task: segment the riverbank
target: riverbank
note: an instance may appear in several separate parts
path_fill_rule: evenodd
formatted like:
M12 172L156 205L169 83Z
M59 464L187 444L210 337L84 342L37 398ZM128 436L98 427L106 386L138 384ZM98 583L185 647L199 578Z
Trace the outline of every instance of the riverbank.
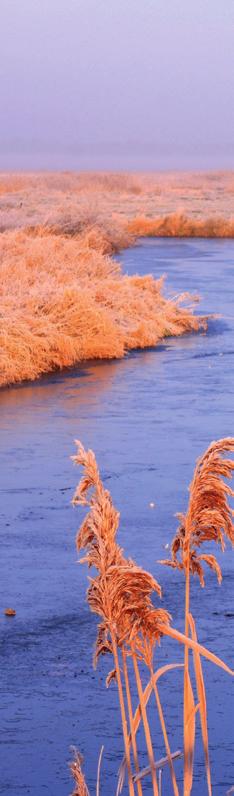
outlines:
M166 336L178 336L186 332L198 330L206 326L204 319L194 315L192 309L183 305L183 300L188 306L188 297L181 295L172 301L163 296L163 280L148 276L127 276L122 273L120 265L107 254L105 237L97 230L73 238L46 232L41 229L33 234L26 231L7 232L0 235L0 257L2 274L0 332L0 385L4 386L27 380L33 380L45 373L68 367L89 359L101 359L120 358L129 350L154 346Z
M111 254L132 245L138 236L207 237L234 237L234 223L230 216L234 178L231 173L198 175L175 175L66 174L1 174L0 179L0 265L1 269L0 364L0 387L38 378L42 374L73 366L88 359L120 358L129 350L157 345L164 337L175 336L204 328L205 320L193 314L190 298L183 294L172 301L163 296L163 279L123 275L120 266L112 260Z

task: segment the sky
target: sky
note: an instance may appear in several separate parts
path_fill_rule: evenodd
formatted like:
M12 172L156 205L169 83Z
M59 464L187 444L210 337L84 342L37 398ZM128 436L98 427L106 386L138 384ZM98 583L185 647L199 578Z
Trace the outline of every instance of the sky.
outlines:
M0 170L56 169L127 170L234 168L234 0L118 0L0 0L0 75L1 95Z

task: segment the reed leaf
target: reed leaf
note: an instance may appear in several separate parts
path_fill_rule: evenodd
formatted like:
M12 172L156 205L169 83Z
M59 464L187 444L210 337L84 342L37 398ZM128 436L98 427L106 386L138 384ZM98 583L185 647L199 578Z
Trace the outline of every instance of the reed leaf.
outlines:
M126 651L123 646L122 652L123 666L123 671L125 683L125 688L127 700L129 721L132 743L133 755L135 770L138 774L139 770L139 762L137 746L134 728L133 719L132 698L128 671ZM138 796L142 796L142 791L141 782L137 782L137 788ZM130 743L129 746L130 749Z
M167 625L160 628L163 635L166 635L177 641L192 650L197 651L201 655L214 664L228 673L229 675L234 676L234 671L217 656L202 645L196 642L174 628Z
M96 796L100 796L100 779L101 765L104 748L104 747L102 744L100 751L98 762L97 776L96 791Z
M146 708L147 705L153 690L154 683L157 684L158 680L165 674L169 671L176 669L184 668L184 664L172 663L159 668L153 675L147 684L144 690L143 695L143 700ZM123 757L120 767L119 772L119 777L117 791L116 796L121 792L123 787L126 769L126 759L127 758ZM142 718L141 707L139 703L135 711L133 719L133 725L135 736L139 728ZM131 733L128 739L130 746L132 742Z
M186 742L184 748L184 796L190 796L193 780L193 765L194 755L195 733L195 715L196 709L194 699L193 691L190 678L189 671L185 669L185 688L184 711L184 731L186 735Z
M132 656L137 687L141 711L147 749L151 773L153 796L159 796L157 779L154 762L154 757L153 750L150 727L147 714L146 707L144 701L144 696L142 686L141 679L138 666L137 657L133 648L132 651Z
M133 779L135 783L136 782L144 777L150 773L150 768L151 767L147 766L136 775L135 775ZM168 759L167 757L163 757L154 763L155 770L160 770L160 769L165 767L168 763ZM172 753L172 759L175 760L183 757L183 752L182 754L181 750L177 750L176 752Z
M198 697L200 708L199 707L200 712L202 736L205 758L207 782L208 792L209 796L212 796L211 775L210 769L208 736L207 717L206 695L203 675L200 655L197 651L193 650L194 664ZM192 637L194 641L197 641L197 637L195 623L194 619L191 613L189 615L189 621Z
M179 793L175 774L172 756L170 748L169 741L161 702L157 685L154 681L153 676L153 670L152 673L152 680L153 688L155 695L156 703L159 717L163 736L164 740L165 746L171 777L174 795L175 796L179 796ZM160 787L159 789L159 796L160 796Z

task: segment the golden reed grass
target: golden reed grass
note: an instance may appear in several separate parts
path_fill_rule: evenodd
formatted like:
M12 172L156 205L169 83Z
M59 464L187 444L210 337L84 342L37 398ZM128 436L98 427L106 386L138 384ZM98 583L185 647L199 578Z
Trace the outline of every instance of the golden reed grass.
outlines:
M88 509L77 535L77 550L85 549L86 555L80 560L98 573L90 578L87 597L90 608L101 618L98 628L94 659L95 667L101 655L112 655L114 665L107 678L107 686L116 679L118 690L125 754L120 770L117 793L121 793L127 769L129 794L134 796L136 787L138 796L142 796L142 780L146 773L151 773L153 795L159 796L155 750L147 709L150 696L154 695L171 776L173 794L180 796L174 768L174 759L180 754L171 752L165 718L158 690L158 682L161 677L182 664L168 664L154 672L154 652L161 638L168 636L182 644L185 651L184 668L184 796L189 796L192 788L196 721L196 712L200 712L205 757L208 793L212 794L208 744L207 717L205 690L201 661L201 656L206 658L233 676L233 671L213 653L198 643L195 624L189 605L189 574L199 574L200 582L204 584L203 564L208 564L221 581L221 570L214 556L197 552L203 542L217 541L223 549L225 536L233 543L234 537L233 513L229 506L228 497L234 494L223 478L230 478L234 469L234 462L222 456L227 451L234 452L234 439L230 438L214 442L198 462L190 489L190 500L187 514L180 517L180 526L172 545L172 560L161 562L184 571L186 580L185 599L185 634L180 633L172 625L172 619L168 611L155 606L152 600L153 593L161 598L161 587L152 575L139 567L132 559L127 559L116 540L119 523L119 515L113 504L109 491L104 488L93 452L85 450L79 441L77 454L72 457L75 463L83 467L84 473L74 494L73 503ZM141 772L139 751L137 744L137 731L142 721L149 760L149 767ZM193 651L198 703L195 702L189 671L189 650ZM129 665L131 659L139 702L134 711ZM144 689L142 682L142 665L146 665L150 681Z
M100 229L94 228L75 237L60 235L40 229L37 233L23 231L3 233L0 237L0 251L1 277L0 290L1 304L0 327L0 386L37 378L42 374L57 369L73 366L79 362L93 358L120 358L129 350L155 345L164 337L198 330L206 325L204 320L193 314L188 297L182 296L176 300L168 300L163 295L163 280L156 280L149 276L144 277L123 275L120 266L106 253L107 239Z
M234 219L225 219L213 216L205 219L201 219L189 217L182 213L177 212L166 216L157 218L137 217L128 223L127 227L127 231L138 237L173 237L186 238L190 237L207 238L234 238Z
M231 479L234 471L234 461L223 456L228 452L234 453L234 438L227 438L213 442L197 463L190 489L190 496L187 515L179 515L180 525L171 547L171 560L161 562L183 571L185 576L185 634L188 638L190 633L195 641L197 640L195 622L190 610L190 575L198 575L201 586L204 586L204 564L208 565L212 571L216 574L219 585L223 579L221 569L214 555L198 552L205 542L215 542L224 550L226 537L234 546L234 528L233 519L234 513L227 499L234 496L234 491L224 479ZM188 796L191 792L193 779L193 759L195 736L195 705L189 671L189 650L185 646L184 675L184 796ZM205 757L208 793L212 794L208 741L207 716L205 689L199 652L195 650L194 655L194 663L203 742Z
M221 236L225 230L225 221L233 220L234 172L128 174L120 173L63 173L0 174L0 231L31 226L56 226L62 234L66 230L71 232L80 231L80 226L89 220L89 225L104 220L105 224L109 218L110 228L116 220L126 226L130 220L144 217L148 219L162 218L174 214L183 215L189 219L205 220L219 218L223 220L223 228L220 232ZM173 226L171 232L172 236L174 232Z
M200 328L200 320L174 302L166 302L162 294L162 283L149 277L124 277L119 267L111 261L109 255L132 243L139 235L210 236L233 236L232 204L234 180L232 172L197 174L77 174L67 172L60 174L0 174L0 265L1 275L0 354L0 387L28 379L32 380L51 370L72 366L88 358L122 357L128 349L156 345L165 335L174 335Z

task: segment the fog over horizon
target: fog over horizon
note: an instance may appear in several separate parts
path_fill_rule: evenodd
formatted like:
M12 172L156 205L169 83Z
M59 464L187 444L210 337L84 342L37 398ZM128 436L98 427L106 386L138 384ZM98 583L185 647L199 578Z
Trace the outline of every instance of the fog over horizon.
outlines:
M0 60L1 92L0 170L99 170L230 169L234 168L234 76L233 39L234 0L227 0L223 5L218 0L122 0L10 0L1 0Z

